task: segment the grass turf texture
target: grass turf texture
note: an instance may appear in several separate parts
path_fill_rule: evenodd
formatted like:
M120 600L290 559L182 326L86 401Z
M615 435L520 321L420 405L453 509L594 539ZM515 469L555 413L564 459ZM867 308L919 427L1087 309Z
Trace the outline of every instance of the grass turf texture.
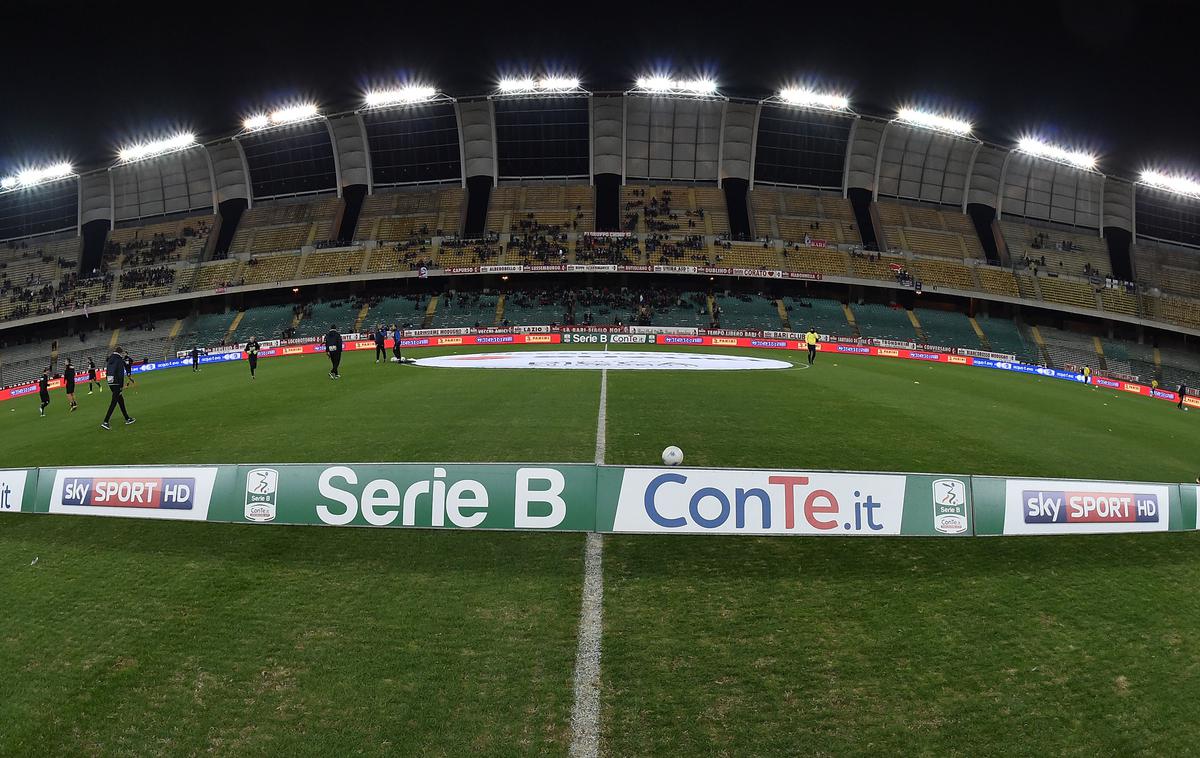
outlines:
M0 755L353 755L563 754L570 739L571 682L582 570L582 535L371 531L367 529L286 529L23 515L5 517L0 525L0 688Z
M580 536L229 526L43 516L0 517L0 752L166 754L565 753L583 548ZM607 537L603 652L604 732L607 754L986 753L1181 754L1200 742L1189 707L1200 693L1197 534L972 540ZM869 358L819 356L817 368L757 373L608 373L608 462L653 463L666 444L680 444L689 464L937 471L1191 481L1200 418L1157 401L998 372ZM341 382L329 381L324 357L264 360L254 383L243 364L148 373L128 396L136 426L96 429L109 395L80 395L81 410L69 416L59 392L46 419L36 417L36 397L0 404L0 460L5 466L122 463L411 460L592 460L599 372L444 370L377 365L365 351L346 355ZM803 362L802 354L753 353Z
M1200 468L1200 415L1177 411L1170 403L1053 380L986 370L876 358L821 355L814 369L736 372L608 372L608 463L656 464L664 446L680 445L687 465L914 471L1192 482ZM599 389L599 371L440 369L374 363L371 352L347 353L340 382L328 379L325 357L266 359L260 363L260 378L251 383L245 364L208 366L197 375L184 368L144 374L126 398L137 425L98 430L109 394L79 395L82 409L68 416L62 392L54 393L47 419L37 417L37 395L0 404L0 458L6 466L174 463L417 461L533 461L584 462L592 460ZM742 351L803 364L803 354L780 351ZM482 347L409 353L413 355L494 351Z
M1151 535L1001 538L966 540L902 539L879 540L662 537L607 537L602 729L611 755L1182 755L1194 753L1200 740L1194 705L1200 694L1200 562L1195 561L1200 533Z

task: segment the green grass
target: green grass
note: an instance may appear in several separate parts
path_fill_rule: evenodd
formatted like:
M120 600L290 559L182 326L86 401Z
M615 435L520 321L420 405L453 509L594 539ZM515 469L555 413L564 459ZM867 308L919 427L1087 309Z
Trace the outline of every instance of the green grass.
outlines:
M603 719L606 746L611 755L1181 755L1194 753L1200 740L1193 704L1200 698L1200 563L1195 560L1200 534L949 540L918 539L868 540L618 536L606 539Z
M565 754L584 542L580 536L236 526L19 515L0 519L0 754ZM626 536L606 538L602 726L608 755L802 754L1184 754L1200 742L1191 704L1200 696L1200 570L1195 533L1114 537L878 540ZM727 373L608 372L607 461L622 464L654 463L666 444L679 444L693 465L921 471L1191 481L1199 467L1200 417L1167 403L1001 372L824 354L814 369ZM265 359L254 383L242 364L148 373L127 396L136 425L98 430L109 395L80 395L81 411L69 415L60 392L43 420L32 397L0 404L0 465L351 461L591 461L601 378L591 371L471 371L378 365L364 352L346 355L341 382L329 381L325 357Z
M582 564L582 535L416 532L403 535L365 529L269 528L24 515L5 517L0 527L0 693L0 755L186 755L373 755L563 754L569 741L571 686Z
M739 372L608 372L608 463L656 464L663 446L679 444L689 465L914 471L1173 481L1193 481L1199 467L1200 415L1178 412L1170 403L1053 380L986 370L873 358L821 355L815 369ZM108 401L108 394L80 395L81 410L69 416L62 393L54 393L49 418L38 418L36 396L0 404L0 458L9 466L106 464L367 461L592 461L600 381L597 371L454 370L375 364L369 351L346 354L340 382L329 381L324 356L263 360L259 379L251 383L245 365L211 365L196 375L185 369L145 374L126 398L138 424L104 433L97 428ZM741 351L803 363L802 356L771 351ZM491 347L438 350L442 353L490 351Z

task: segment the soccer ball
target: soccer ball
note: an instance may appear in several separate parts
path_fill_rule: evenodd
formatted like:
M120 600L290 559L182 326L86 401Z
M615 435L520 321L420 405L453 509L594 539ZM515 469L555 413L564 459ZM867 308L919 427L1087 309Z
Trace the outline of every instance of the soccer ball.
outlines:
M662 451L662 460L665 465L672 466L677 466L681 464L683 460L683 452L678 446L669 446Z

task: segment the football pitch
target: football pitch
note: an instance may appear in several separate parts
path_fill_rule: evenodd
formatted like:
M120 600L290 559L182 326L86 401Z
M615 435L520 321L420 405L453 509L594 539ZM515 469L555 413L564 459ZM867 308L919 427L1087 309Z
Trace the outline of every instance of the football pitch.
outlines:
M273 527L7 514L0 521L0 754L566 754L572 742L573 679L584 571L584 535ZM1192 705L1200 695L1200 565L1196 532L1110 536L881 540L624 535L604 537L599 729L603 755L881 754L1187 754L1200 742ZM606 372L605 459L609 464L654 464L665 445L680 445L687 465L934 472L1187 482L1200 470L1200 418L1164 402L1002 372L873 358L821 355L815 367L745 372ZM593 461L602 378L599 371L438 369L375 363L366 351L346 354L340 381L329 380L324 356L263 360L253 382L243 362L148 373L126 394L136 425L98 429L109 395L80 395L80 410L69 415L61 391L39 419L36 396L0 404L0 466L175 463L425 461ZM802 354L720 350L730 353L803 362ZM421 351L413 356L504 350L482 347Z

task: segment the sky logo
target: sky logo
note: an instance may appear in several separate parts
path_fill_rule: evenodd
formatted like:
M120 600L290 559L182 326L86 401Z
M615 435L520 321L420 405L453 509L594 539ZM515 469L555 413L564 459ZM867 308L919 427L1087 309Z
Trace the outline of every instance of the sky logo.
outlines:
M703 337L697 337L663 336L663 340L664 344L703 344Z
M1028 524L1067 524L1074 523L1097 524L1141 523L1158 523L1163 516L1157 494L1129 492L1079 492L1035 489L1022 491L1024 521Z
M195 478L92 477L67 477L61 481L60 501L63 506L80 506L188 510L192 509L196 488Z
M837 352L847 353L866 354L870 354L870 348L863 346L854 346L839 344L837 344Z

